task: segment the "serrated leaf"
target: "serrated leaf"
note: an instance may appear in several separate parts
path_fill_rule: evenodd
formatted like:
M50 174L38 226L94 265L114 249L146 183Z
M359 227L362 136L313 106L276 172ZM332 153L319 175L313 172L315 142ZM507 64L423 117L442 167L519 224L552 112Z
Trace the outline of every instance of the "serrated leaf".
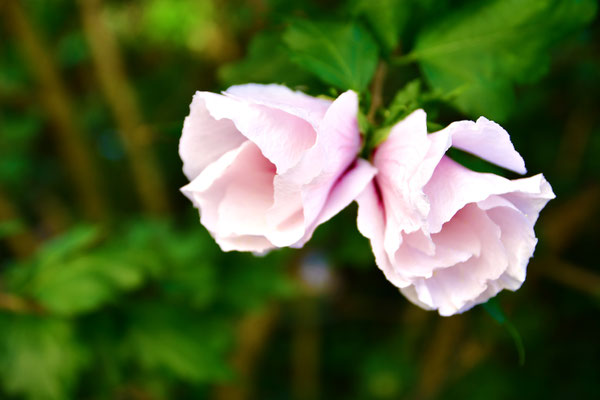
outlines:
M113 256L101 254L91 254L89 255L82 255L61 264L48 266L52 271L43 271L45 280L36 279L30 292L33 297L51 311L63 315L71 315L84 312L92 311L113 298L117 293L139 287L144 279L144 268L138 264L128 262L125 257Z
M11 274L11 289L32 298L48 311L68 316L91 311L112 300L120 292L134 289L140 286L148 275L160 267L160 258L156 256L157 248L147 241L144 246L128 243L131 239L127 231L116 236L114 241L102 242L99 229L92 226L80 226L45 244L32 261L19 267L23 272Z
M71 398L70 393L77 379L80 370L85 366L88 359L88 355L83 347L77 342L71 325L67 321L44 317L0 314L0 326L2 326L2 335L0 335L0 377L4 389L10 394L21 395L30 400L46 400Z
M414 50L407 58L418 60L427 79L432 86L446 92L460 90L454 102L459 109L473 116L485 115L496 120L504 120L510 113L515 103L513 88L514 83L534 82L547 71L549 63L549 47L559 39L591 21L598 7L595 0L497 0L483 2L475 8L472 4L439 22L431 24L418 36Z
M419 97L421 96L421 81L417 79L406 84L404 88L397 92L390 105L384 113L385 120L383 125L386 126L391 125L408 115L411 112L420 107Z
M353 6L353 10L355 14L364 16L371 30L380 44L383 53L388 54L392 52L398 45L403 30L410 13L411 0L380 0L376 1L368 0L357 0Z
M250 82L259 83L277 83L286 84L291 86L300 85L305 85L311 81L312 76L307 72L291 61L287 49L282 42L280 33L262 32L255 35L249 45L248 53L244 59L236 62L227 64L218 69L218 73L219 79L224 86L228 86Z
M231 373L226 361L226 356L233 342L231 335L233 331L229 325L218 319L207 317L180 307L173 307L156 303L148 303L131 308L130 325L121 350L125 358L133 361L143 370L147 372L163 371L182 380L195 383L220 381L230 377Z
M366 30L356 23L352 22L345 23L335 22L313 22L298 20L291 24L284 33L283 39L291 51L291 56L293 61L325 82L343 90L351 89L361 92L366 89L374 74L378 58L378 50L376 42Z

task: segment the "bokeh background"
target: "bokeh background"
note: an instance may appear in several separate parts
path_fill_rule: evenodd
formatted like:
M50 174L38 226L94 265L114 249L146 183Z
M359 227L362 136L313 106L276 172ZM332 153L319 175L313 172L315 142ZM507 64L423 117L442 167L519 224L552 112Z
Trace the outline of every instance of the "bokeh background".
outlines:
M376 268L368 242L355 229L355 204L318 229L312 241L302 250L281 250L264 257L221 252L198 221L197 213L177 189L186 183L177 150L182 125L195 90L219 91L236 82L279 82L315 94L335 95L335 90L293 63L280 37L292 19L355 18L371 28L388 15L360 14L367 2L255 0L138 0L128 1L90 0L3 0L0 7L0 399L301 399L592 399L600 395L600 267L598 261L600 231L600 27L593 0L571 29L555 34L532 31L500 56L526 59L529 49L539 58L510 92L501 91L497 99L482 98L480 108L505 126L532 174L543 172L558 195L543 212L536 228L540 241L523 287L516 293L502 292L490 308L477 307L462 315L445 318L410 305ZM476 10L484 2L411 1L410 14L398 17L402 38L391 56L383 93L384 105L409 81L434 90L437 82L418 64L405 59L422 29ZM423 96L431 121L443 125L455 120L478 117L460 103ZM554 18L566 26L573 16L558 12ZM542 4L572 1L537 1Z

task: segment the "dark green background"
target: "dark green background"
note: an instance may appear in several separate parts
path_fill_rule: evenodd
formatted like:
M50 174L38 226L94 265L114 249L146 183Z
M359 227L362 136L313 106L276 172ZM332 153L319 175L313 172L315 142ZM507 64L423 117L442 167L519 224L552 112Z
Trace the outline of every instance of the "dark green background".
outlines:
M592 399L600 394L600 315L600 268L598 262L600 184L600 30L595 1L402 1L166 0L130 1L4 0L0 7L0 398L5 399L537 399ZM558 196L545 209L536 228L540 241L523 287L517 293L501 292L497 301L522 338L526 361L520 367L517 347L510 332L479 306L460 316L443 318L409 304L376 268L368 242L355 229L355 204L320 228L304 250L279 250L265 257L221 252L198 221L197 213L177 189L186 183L177 150L182 124L195 90L219 91L236 82L277 82L315 94L332 95L351 86L361 91L361 106L365 113L372 98L367 87L378 59L388 65L382 96L385 106L375 115L375 124L392 123L415 107L425 107L433 127L482 114L503 124L532 174L543 172ZM339 75L322 43L330 39L351 67L351 75ZM447 53L432 53L431 49L460 37L478 38ZM475 169L490 167L467 157L460 160ZM320 285L305 277L312 273L326 278ZM394 101L395 93L411 81L413 85ZM325 67L309 60L318 53ZM493 28L494 36L480 34Z

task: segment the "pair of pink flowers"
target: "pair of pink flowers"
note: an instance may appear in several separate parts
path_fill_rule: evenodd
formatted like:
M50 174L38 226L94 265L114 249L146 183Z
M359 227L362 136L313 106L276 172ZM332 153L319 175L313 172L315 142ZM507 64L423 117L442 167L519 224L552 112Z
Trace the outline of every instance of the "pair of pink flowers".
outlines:
M540 211L554 195L549 184L542 175L512 181L496 175L471 171L447 157L445 153L452 146L518 173L526 173L524 161L511 144L508 134L502 127L482 117L477 122L459 121L434 134L427 134L425 111L419 109L393 126L387 139L373 152L372 163L357 157L362 143L357 121L358 101L357 94L349 90L333 101L317 98L277 85L248 84L229 88L223 95L205 92L196 92L185 122L179 150L184 163L184 172L191 182L181 189L200 211L201 221L224 251L234 250L261 253L280 247L301 247L309 240L317 226L331 218L354 200L358 201L358 230L371 241L377 264L387 278L412 302L426 309L437 309L442 316L460 313L490 298L503 289L517 290L525 279L526 267L537 242L533 227Z

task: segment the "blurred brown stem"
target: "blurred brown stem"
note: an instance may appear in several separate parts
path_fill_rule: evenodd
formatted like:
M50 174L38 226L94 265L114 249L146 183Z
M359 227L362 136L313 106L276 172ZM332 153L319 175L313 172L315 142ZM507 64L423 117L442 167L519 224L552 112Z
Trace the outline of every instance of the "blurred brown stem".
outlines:
M8 246L15 256L19 258L24 258L32 254L37 246L37 239L27 228L23 227L16 234L7 236L5 240ZM8 198L0 191L0 222L13 221L24 226L21 218L16 208Z
M544 258L537 260L534 259L533 264L536 272L559 283L572 288L581 292L589 294L593 297L600 298L600 276L589 270L555 258Z
M279 307L275 305L269 305L264 309L257 312L250 313L243 318L238 326L237 333L238 344L232 360L232 364L238 375L238 381L227 385L217 386L215 394L216 400L242 400L254 398L252 395L252 383L257 361L265 346L272 332L279 315Z
M457 347L460 340L460 336L463 329L465 316L457 315L450 317L440 317L432 338L428 343L428 347L424 353L420 376L415 395L415 399L421 400L433 398L438 394L443 387L452 368L453 362L457 354Z
M385 79L387 72L387 65L382 61L380 61L375 72L375 73L371 87L371 103L367 114L367 118L371 123L375 123L375 118L377 110L382 106L383 102L383 90Z
M50 55L46 50L42 40L32 25L20 2L15 0L4 2L3 12L7 22L20 42L20 47L34 75L41 87L40 97L48 117L54 126L52 131L55 135L56 146L61 155L61 160L64 164L72 180L85 213L88 218L95 220L102 220L106 215L106 207L99 189L99 182L96 168L93 164L91 155L85 142L83 133L76 123L71 100L60 76L57 68Z
M151 143L153 135L148 125L144 124L141 113L136 100L134 92L127 79L123 61L120 55L116 39L105 23L102 16L101 0L79 0L84 32L91 49L101 89L108 102L118 126L118 130L131 162L136 187L141 200L146 210L153 214L164 214L168 209L168 200L167 193L163 178L151 148Z
M306 293L295 301L295 327L292 340L292 387L293 397L297 400L307 400L319 398L318 392L319 386L319 357L320 337L318 329L318 299L310 294Z
M38 304L22 298L12 294L0 292L0 310L8 311L16 313L35 314L44 314L45 310Z

